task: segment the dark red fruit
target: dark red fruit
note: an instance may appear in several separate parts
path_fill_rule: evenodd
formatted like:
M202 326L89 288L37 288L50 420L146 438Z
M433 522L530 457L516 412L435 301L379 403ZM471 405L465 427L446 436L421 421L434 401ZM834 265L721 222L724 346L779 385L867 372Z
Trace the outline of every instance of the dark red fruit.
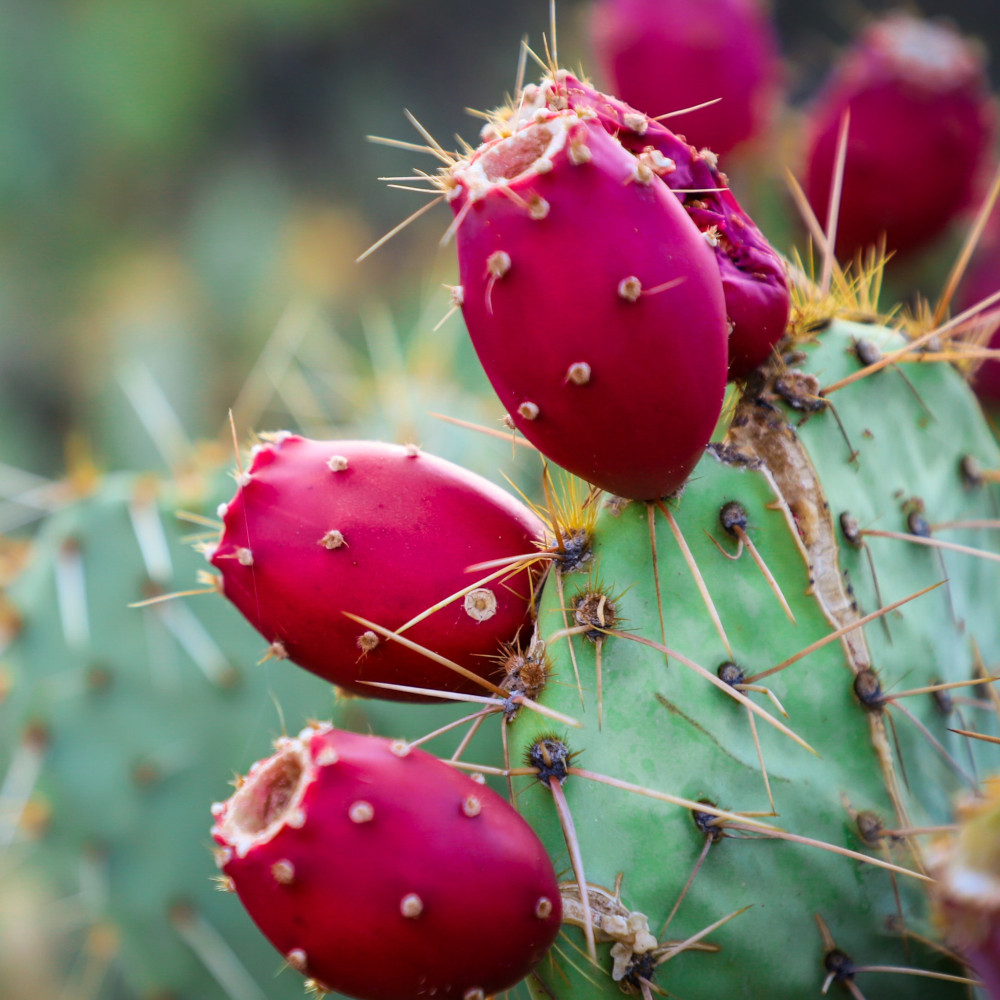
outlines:
M274 652L347 689L369 696L413 698L362 684L367 680L436 689L483 692L473 681L348 619L346 611L393 630L484 577L485 571L469 572L470 565L532 553L543 538L543 526L529 509L495 485L455 465L412 448L367 441L313 441L294 435L277 435L273 443L259 446L233 500L225 507L223 535L209 557L222 574L224 593L271 644ZM405 631L404 636L484 677L496 667L493 658L527 622L536 569L521 569L472 589Z
M808 119L805 188L809 201L821 222L826 219L840 127L845 110L851 112L836 245L840 256L849 257L885 238L887 250L902 255L923 247L940 235L973 201L992 149L997 121L980 50L947 26L898 12L873 25L843 57L811 111Z
M542 107L508 136L489 141L451 171L451 204L455 214L464 318L483 367L517 428L549 458L592 484L624 497L648 500L672 493L682 485L710 439L720 412L726 378L728 328L721 284L712 251L654 167L646 168L594 119Z
M376 737L356 735L321 725L278 743L277 754L254 765L234 796L213 808L219 864L258 927L291 966L317 982L316 986L366 1000L480 1000L516 985L542 959L560 929L561 905L558 884L546 850L528 825L506 801L476 781L423 751Z

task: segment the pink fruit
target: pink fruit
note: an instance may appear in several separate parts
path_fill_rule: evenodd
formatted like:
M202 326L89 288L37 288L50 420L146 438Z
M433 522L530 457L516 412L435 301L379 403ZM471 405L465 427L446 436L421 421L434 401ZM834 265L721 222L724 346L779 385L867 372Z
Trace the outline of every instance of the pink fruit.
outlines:
M721 279L730 331L728 346L730 379L742 379L769 357L773 348L785 332L791 305L784 264L729 190L727 177L718 170L716 155L706 150L699 151L666 127L617 98L603 93L563 70L539 84L526 86L518 114L502 124L506 133L530 121L540 110L568 109L586 116L595 116L600 125L639 160L637 170L655 170L679 200L714 252ZM489 139L501 134L496 127L485 130Z
M451 170L449 196L457 221L457 240L464 318L483 367L516 427L550 459L589 482L626 498L651 499L673 492L683 484L711 436L720 412L726 378L728 332L721 284L711 249L653 167L646 168L595 120L543 108L506 138L491 139Z
M468 471L412 448L367 441L315 441L284 434L256 449L250 469L241 477L237 493L224 511L222 536L209 559L221 572L224 593L272 645L272 651L341 686L367 696L412 697L363 685L364 680L430 688L483 692L474 682L393 641L386 640L344 615L347 611L391 630L480 580L487 571L468 572L473 564L532 553L544 535L542 525L530 510L496 486ZM496 669L495 657L528 621L535 569L523 569L478 586L404 632L405 636L483 677Z
M556 100L564 95L570 109L595 112L604 127L643 162L657 156L675 165L661 174L713 249L722 281L729 326L729 380L742 379L769 357L774 346L784 335L789 315L790 297L783 262L729 190L727 177L718 170L716 154L704 149L700 152L660 122L653 120L621 101L597 91L588 84L564 73L550 90Z
M613 91L633 106L654 117L721 98L718 104L673 119L691 141L721 154L767 130L778 95L781 72L776 35L768 16L755 0L602 0L593 9L590 26L594 49Z
M1000 212L994 211L988 223L965 276L961 283L954 311L959 313L1000 291ZM976 370L971 383L978 396L995 407L1000 401L1000 361L990 359L982 362ZM996 328L984 345L993 350L1000 350L1000 328ZM990 313L995 318L1000 305L995 304L986 310L983 317L985 323L991 322Z
M558 933L561 917L560 891L546 851L527 823L499 795L423 751L377 737L356 735L321 725L278 743L276 755L254 765L235 795L213 807L213 837L221 847L217 860L255 923L291 966L316 981L319 987L367 1000L416 1000L429 997L480 1000L515 985L540 961Z
M850 110L850 125L837 237L837 253L846 257L875 244L885 234L888 250L903 254L919 249L937 237L971 204L993 143L996 119L980 50L946 26L897 12L870 27L840 61L813 107L807 124L805 191L820 220L825 220L842 116Z

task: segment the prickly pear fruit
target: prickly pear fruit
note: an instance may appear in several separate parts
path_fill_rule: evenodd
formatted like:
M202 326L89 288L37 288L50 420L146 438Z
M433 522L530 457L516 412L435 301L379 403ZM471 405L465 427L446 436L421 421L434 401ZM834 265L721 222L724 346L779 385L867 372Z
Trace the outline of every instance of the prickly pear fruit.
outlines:
M535 570L469 572L475 563L533 554L543 537L542 524L529 509L495 485L444 460L407 447L366 441L318 441L283 433L256 449L250 469L241 475L236 495L224 510L222 536L209 557L222 574L224 593L271 644L272 651L355 693L408 700L415 696L365 685L368 681L453 691L481 691L473 679L451 670L347 617L348 612L393 631L449 598L456 598L404 631L407 639L431 649L481 677L495 667L493 659L527 622Z
M536 85L528 85L516 108L499 111L495 123L487 128L487 134L501 134L519 122L526 122L541 108L555 109L567 108L585 116L596 116L596 120L638 159L636 169L642 174L656 173L676 195L714 253L722 281L729 332L729 379L742 379L769 357L772 348L784 334L789 315L790 299L784 264L730 191L727 178L719 170L714 152L696 149L664 125L617 98L600 92L588 83L560 70Z
M671 493L683 484L709 439L720 413L726 378L728 330L717 266L705 241L656 172L647 169L595 120L543 108L506 138L491 139L450 170L450 199L455 215L464 318L483 367L516 427L549 458L591 483L624 496L649 499Z
M213 807L220 865L255 922L292 967L311 977L320 990L334 990L367 1000L413 1000L431 996L479 1000L517 984L541 959L559 932L561 913L559 888L546 851L524 819L498 794L432 756L405 743L345 732L320 724L278 744L276 754L253 766L233 797Z
M901 255L920 249L939 235L970 205L992 148L997 123L980 50L948 26L896 12L871 26L842 58L810 112L807 129L805 191L820 220L826 217L842 118L847 111L850 117L836 247L839 255L848 257L886 237L887 249Z
M1000 212L994 211L987 223L981 239L974 253L967 272L961 282L956 300L956 311L963 311L1000 291ZM976 393L987 407L995 408L1000 402L1000 361L989 357L976 368L971 383ZM1000 350L1000 318L995 305L980 318L981 333L977 332L975 341L992 350Z
M676 111L721 98L717 104L684 114L676 120L690 141L722 155L744 141L762 134L773 114L779 90L780 68L777 41L771 22L757 0L701 0L694 4L679 0L601 0L591 11L590 32L595 52L614 93L653 116Z

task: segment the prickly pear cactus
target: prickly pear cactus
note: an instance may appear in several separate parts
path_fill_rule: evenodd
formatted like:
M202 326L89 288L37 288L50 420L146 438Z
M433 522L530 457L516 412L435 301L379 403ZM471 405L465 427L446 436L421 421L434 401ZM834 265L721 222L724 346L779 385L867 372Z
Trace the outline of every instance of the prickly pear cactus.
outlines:
M221 475L174 487L129 474L106 479L96 492L50 519L38 536L33 564L11 588L4 603L13 641L0 652L0 820L0 859L44 873L65 898L65 910L77 926L103 928L106 943L96 973L107 998L170 997L174 1000L273 1000L301 997L301 980L291 974L275 978L283 963L261 941L248 916L212 882L217 872L204 822L208 803L218 798L228 776L244 771L271 739L317 715L357 731L376 730L390 737L413 738L464 713L454 706L428 706L416 721L394 706L336 697L335 689L284 661L264 658L267 645L219 595L210 594L133 609L128 604L154 595L189 588L206 564L186 537L207 529L177 520L178 508L211 520L233 484ZM492 740L478 752L492 753Z
M588 555L549 577L537 616L555 677L538 699L583 721L583 731L553 728L526 712L513 725L512 767L524 762L517 806L542 835L565 876L566 933L533 977L535 997L594 998L658 991L686 997L809 997L834 981L865 998L968 996L963 965L948 954L930 917L925 849L930 832L952 821L953 800L996 765L993 748L953 730L997 734L996 695L979 685L1000 658L997 492L981 474L1000 465L1000 454L962 377L950 365L897 363L827 393L835 384L907 342L886 328L837 320L761 370L744 388L724 440L710 447L680 495L656 504L605 501L592 522ZM564 830L571 815L580 854L575 859ZM863 616L906 602L866 625Z

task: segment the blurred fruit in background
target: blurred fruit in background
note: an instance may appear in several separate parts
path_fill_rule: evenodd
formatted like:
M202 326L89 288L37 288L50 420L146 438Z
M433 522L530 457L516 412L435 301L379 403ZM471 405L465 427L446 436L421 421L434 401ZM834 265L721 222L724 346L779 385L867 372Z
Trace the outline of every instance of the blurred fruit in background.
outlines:
M779 99L782 70L775 27L768 9L758 0L700 0L694 4L683 0L600 0L593 9L590 24L592 42L608 91L653 117L720 99L712 106L683 114L670 122L672 129L684 135L691 144L724 155L741 143L766 133Z
M838 61L821 93L807 111L804 188L819 221L826 221L842 121L850 115L837 234L837 255L846 259L885 238L887 250L898 256L910 255L940 237L971 208L989 170L996 133L997 116L985 69L986 55L981 46L965 38L948 25L896 12L869 26Z

